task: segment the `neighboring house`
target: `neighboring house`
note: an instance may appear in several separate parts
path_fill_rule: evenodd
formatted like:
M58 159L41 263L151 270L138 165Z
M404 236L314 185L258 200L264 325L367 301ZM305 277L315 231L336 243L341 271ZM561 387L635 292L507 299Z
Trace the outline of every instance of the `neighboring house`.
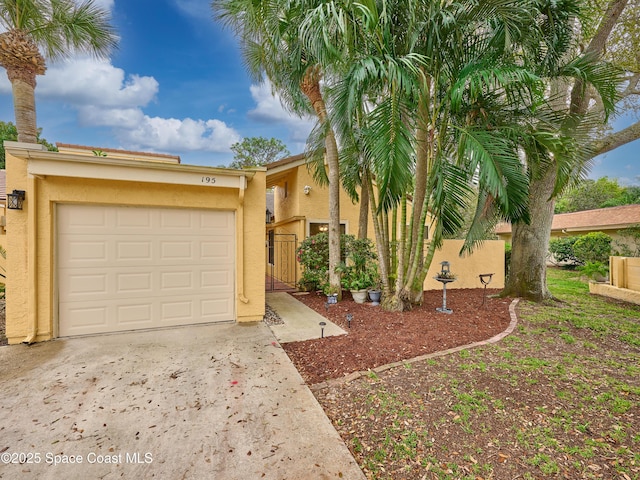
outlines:
M273 188L273 221L266 224L267 248L267 288L271 277L286 284L294 285L300 276L301 271L295 257L295 250L303 239L328 229L329 192L327 186L318 186L307 167L305 156L301 154L286 158L267 165L266 184L268 188ZM494 273L491 288L504 288L504 241L489 241L484 243L477 252L470 256L462 258L457 255L462 245L462 240L447 240L441 250L436 253L424 284L426 289L441 289L443 285L432 279L441 267L440 262L447 259L451 264L451 271L458 274L458 280L447 288L476 288L482 286L477 275L484 273ZM357 235L360 205L353 203L345 191L341 188L340 197L341 233ZM375 241L375 236L370 212L369 211L368 237ZM432 219L428 218L425 225L427 239L433 235L430 229Z
M265 306L264 276L254 274L264 266L265 168L243 170L181 165L180 157L58 144L60 152L47 152L41 145L5 142L7 165L7 191L25 191L22 208L7 210L6 242L8 275L6 312L7 316L6 335L10 343L42 341L58 337L135 330L221 321L257 321L263 318Z
M615 240L620 240L619 231L632 226L640 224L640 204L621 206L554 215L551 230L551 239L566 236L578 236L597 231L608 234ZM497 226L495 233L503 240L511 243L511 224L503 223Z

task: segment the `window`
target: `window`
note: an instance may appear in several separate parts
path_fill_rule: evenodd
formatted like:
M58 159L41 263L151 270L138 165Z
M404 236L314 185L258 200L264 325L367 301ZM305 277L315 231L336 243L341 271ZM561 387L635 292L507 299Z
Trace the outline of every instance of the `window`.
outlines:
M315 235L319 233L328 233L328 223L310 222L309 225L309 236ZM340 227L340 233L345 235L346 231L346 224L341 222Z

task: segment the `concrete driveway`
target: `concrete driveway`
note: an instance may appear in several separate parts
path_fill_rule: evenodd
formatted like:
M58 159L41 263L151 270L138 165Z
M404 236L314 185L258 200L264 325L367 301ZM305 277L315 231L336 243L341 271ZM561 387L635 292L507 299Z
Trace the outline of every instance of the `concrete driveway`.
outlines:
M74 479L149 478L172 479L364 479L364 476L311 393L267 326L258 322L250 325L222 324L58 340L41 344L0 347L0 478Z

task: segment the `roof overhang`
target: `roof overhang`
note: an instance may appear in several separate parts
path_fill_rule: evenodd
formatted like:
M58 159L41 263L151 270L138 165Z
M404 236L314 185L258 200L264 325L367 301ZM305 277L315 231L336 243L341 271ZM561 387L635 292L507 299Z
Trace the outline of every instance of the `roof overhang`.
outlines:
M35 145L23 144L15 142L5 142L5 150L14 156L27 160L27 172L32 175L44 177L48 176L157 183L214 187L238 188L244 189L255 174L258 169L250 170L239 170L180 164L151 162L138 160L120 159L105 157L94 157L39 150ZM35 148L24 148L29 145Z
M281 183L292 171L303 165L306 165L306 159L304 155L297 155L288 159L286 159L267 165L266 178L266 187L269 188Z

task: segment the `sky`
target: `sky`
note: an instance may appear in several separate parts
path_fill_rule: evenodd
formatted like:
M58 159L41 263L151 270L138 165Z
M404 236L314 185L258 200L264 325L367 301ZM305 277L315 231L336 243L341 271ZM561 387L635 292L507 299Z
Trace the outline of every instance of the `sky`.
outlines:
M269 83L253 83L244 66L237 39L232 31L214 20L209 0L96 0L97 4L110 11L119 39L118 48L105 60L79 57L49 65L46 75L37 77L36 97L37 123L47 141L98 147L177 154L185 164L216 166L227 165L234 159L230 146L246 137L278 138L292 154L303 153L306 139L314 124L313 119L291 116L273 95ZM617 177L622 185L640 184L639 141L597 159L589 177ZM14 121L11 87L4 70L0 69L0 121ZM621 119L617 126L621 127L630 120Z

